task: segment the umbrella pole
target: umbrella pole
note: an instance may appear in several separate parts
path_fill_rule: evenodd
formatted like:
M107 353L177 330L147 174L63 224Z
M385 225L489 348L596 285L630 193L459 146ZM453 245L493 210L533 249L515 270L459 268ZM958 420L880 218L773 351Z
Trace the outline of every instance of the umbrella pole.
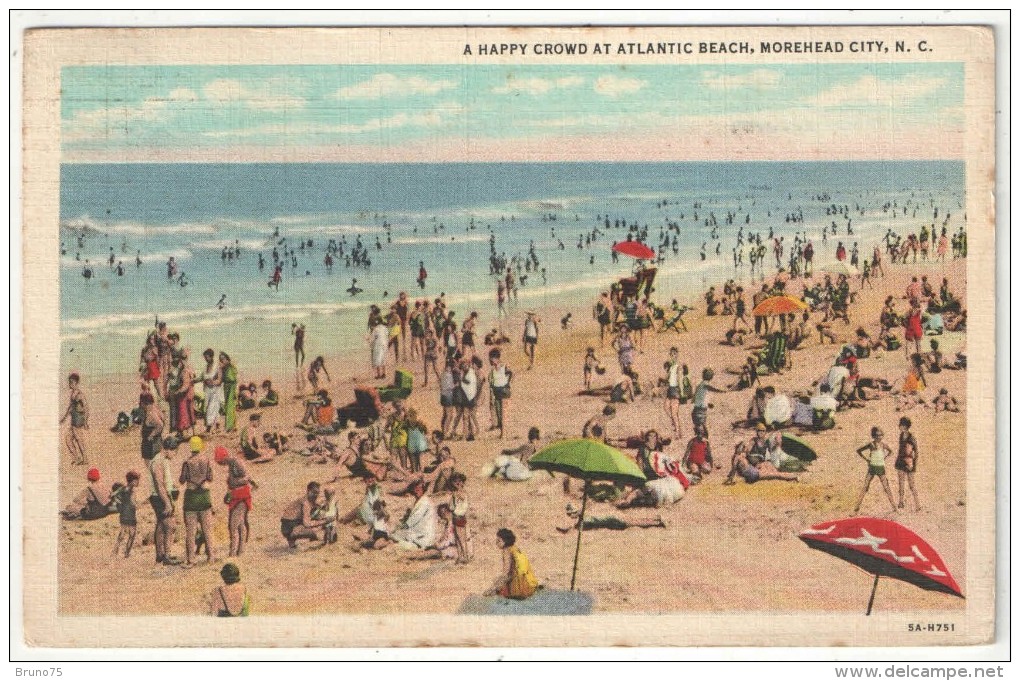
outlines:
M872 609L879 580L879 576L880 575L876 574L874 579L873 586L867 607L866 616L870 616Z
M583 530L584 519L588 494L589 481L585 480L583 491L582 505L580 515L578 526L578 533L571 581L570 590L573 591L575 586L580 547L581 547L581 538Z

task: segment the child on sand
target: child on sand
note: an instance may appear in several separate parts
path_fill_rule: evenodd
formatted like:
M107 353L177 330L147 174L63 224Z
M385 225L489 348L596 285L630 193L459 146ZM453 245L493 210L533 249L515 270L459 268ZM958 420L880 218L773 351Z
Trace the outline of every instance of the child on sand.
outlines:
M857 449L857 454L868 463L868 471L863 488L854 510L854 514L858 513L874 477L878 477L894 512L897 510L886 475L885 464L885 459L892 455L892 449L882 441L883 431L876 425L871 430L872 441Z
M120 488L116 494L119 510L120 529L118 533L113 553L114 557L119 555L121 543L124 542L124 558L129 557L136 535L136 506L133 498L133 494L138 485L140 477L138 472L131 470L126 475L126 485Z
M467 518L468 504L463 492L466 481L466 476L459 472L452 475L450 483L453 488L449 503L453 516L452 520L458 555L457 563L469 563L473 557L473 546Z
M373 513L373 518L370 538L361 545L368 549L380 549L390 544L393 540L390 535L390 517L386 509L387 505L384 499L379 499L374 502L372 507Z
M322 545L337 543L337 533L336 524L339 518L339 513L336 489L331 487L327 487L323 489L324 500L321 506L317 507L312 514L312 519L329 521L323 527Z

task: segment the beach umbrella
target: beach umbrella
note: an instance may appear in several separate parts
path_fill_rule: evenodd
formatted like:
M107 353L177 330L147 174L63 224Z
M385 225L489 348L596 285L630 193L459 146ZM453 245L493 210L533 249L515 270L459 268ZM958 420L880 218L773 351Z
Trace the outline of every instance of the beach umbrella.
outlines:
M856 276L860 274L859 270L854 266L845 261L838 261L830 265L823 269L823 271L836 274L848 276Z
M870 517L855 517L819 523L802 532L799 536L809 547L826 552L853 564L875 576L866 614L870 616L880 576L885 576L907 582L926 590L937 591L964 598L960 588L949 572L943 560L927 542L911 530L893 521Z
M810 462L817 459L817 454L813 448L806 442L802 439L794 435L787 433L783 433L781 448L787 454L803 462Z
M655 258L655 252L647 246L637 241L623 241L614 245L611 249L617 252L634 258L647 260Z
M781 315L799 312L808 309L807 305L801 301L790 296L774 296L764 300L755 307L751 313L755 316L772 316Z
M528 462L529 468L563 473L571 477L582 479L584 483L582 504L578 525L578 533L570 587L572 591L575 585L584 519L590 483L596 481L607 481L635 486L642 485L646 480L645 475L632 459L619 451L599 441L588 439L569 439L555 442L534 455Z

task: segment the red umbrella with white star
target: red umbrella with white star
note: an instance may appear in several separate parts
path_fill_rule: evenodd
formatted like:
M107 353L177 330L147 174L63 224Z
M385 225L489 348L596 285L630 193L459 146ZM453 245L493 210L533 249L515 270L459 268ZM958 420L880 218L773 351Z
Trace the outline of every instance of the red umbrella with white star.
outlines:
M799 538L812 548L826 552L853 564L875 576L866 614L870 616L880 576L885 576L908 582L926 590L937 591L964 598L963 594L942 559L929 543L911 530L893 521L870 517L854 517L845 519L819 523L800 533Z

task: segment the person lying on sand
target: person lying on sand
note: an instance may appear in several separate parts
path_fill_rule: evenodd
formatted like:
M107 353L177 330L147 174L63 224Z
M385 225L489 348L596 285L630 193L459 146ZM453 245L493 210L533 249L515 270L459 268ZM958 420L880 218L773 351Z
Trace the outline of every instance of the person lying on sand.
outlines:
M666 525L660 514L654 517L650 516L625 520L613 515L605 516L588 516L584 518L582 530L591 530L604 529L621 531L632 527L641 528L665 528ZM566 514L575 522L570 526L557 526L557 531L563 534L576 530L581 523L580 512L571 503L566 506Z
M745 442L737 443L731 462L731 468L723 485L736 485L735 476L740 475L749 485L761 480L777 480L797 482L798 476L791 473L781 473L769 460L764 460L757 464L752 464L748 459L747 455L748 451Z

